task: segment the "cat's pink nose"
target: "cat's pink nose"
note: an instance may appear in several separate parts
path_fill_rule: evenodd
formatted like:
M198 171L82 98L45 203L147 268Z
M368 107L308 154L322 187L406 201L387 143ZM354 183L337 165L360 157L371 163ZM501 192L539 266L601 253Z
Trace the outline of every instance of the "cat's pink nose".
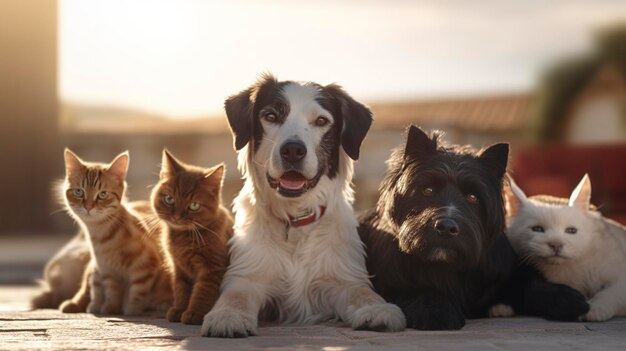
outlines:
M547 245L551 248L556 255L558 255L561 251L563 247L563 244L559 243L548 243Z

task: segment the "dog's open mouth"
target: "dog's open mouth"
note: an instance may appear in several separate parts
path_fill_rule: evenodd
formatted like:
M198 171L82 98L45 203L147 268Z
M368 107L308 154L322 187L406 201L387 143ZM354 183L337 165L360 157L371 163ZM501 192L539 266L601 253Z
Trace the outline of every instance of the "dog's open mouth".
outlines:
M322 174L321 170L313 179L308 179L300 173L296 171L288 171L278 178L273 178L267 173L267 178L270 186L275 189L282 195L286 197L298 197L316 186Z

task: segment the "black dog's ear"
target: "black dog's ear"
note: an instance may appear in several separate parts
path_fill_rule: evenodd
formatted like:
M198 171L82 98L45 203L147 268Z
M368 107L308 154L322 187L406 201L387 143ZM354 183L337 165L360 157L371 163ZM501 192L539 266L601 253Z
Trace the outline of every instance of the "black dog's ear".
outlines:
M408 128L405 150L405 158L409 157L416 160L424 160L436 154L437 150L437 137L432 139L420 128L412 125Z
M277 79L270 74L263 74L257 82L257 83L235 95L230 96L225 102L225 109L230 128L235 140L234 145L236 150L242 149L250 140L252 136L254 104L258 93L261 88L267 84L277 83Z
M346 153L351 159L355 160L359 159L360 147L373 121L372 112L364 105L356 101L350 96L339 86L335 84L331 84L324 87L328 94L339 103L343 121L343 129L341 133L341 143Z
M489 169L493 176L495 176L499 179L503 177L506 172L507 168L509 153L509 143L499 143L491 146L486 149L480 154L479 159L483 165L484 165Z

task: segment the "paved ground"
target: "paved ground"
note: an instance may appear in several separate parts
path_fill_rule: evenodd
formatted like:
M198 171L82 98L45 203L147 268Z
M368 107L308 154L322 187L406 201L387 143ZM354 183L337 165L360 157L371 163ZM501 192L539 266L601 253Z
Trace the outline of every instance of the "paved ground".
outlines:
M348 328L332 326L289 327L266 325L259 329L259 336L243 339L212 339L199 337L199 327L168 323L166 320L146 317L139 318L96 317L88 314L65 315L53 310L28 311L28 300L36 291L36 287L27 285L41 274L43 264L69 236L49 236L0 238L0 350L33 350L37 349L60 350L78 349L89 350L152 350L255 350L262 349L285 350L456 350L602 350L626 350L626 318L603 323L556 323L530 318L520 318L470 321L463 330L452 332L422 332L410 330L400 333L382 333L353 331Z
M603 323L553 323L537 319L521 318L470 321L463 330L452 332L422 332L411 330L399 333L384 333L353 331L348 328L331 326L291 327L268 325L259 329L259 336L242 339L216 339L199 337L199 327L168 323L165 319L141 318L96 317L88 314L65 315L53 310L28 311L27 300L37 290L31 286L0 286L0 350L33 350L38 349L61 350L77 349L94 350L114 349L121 350L256 350L260 349L289 350L471 350L620 350L626 349L626 318Z

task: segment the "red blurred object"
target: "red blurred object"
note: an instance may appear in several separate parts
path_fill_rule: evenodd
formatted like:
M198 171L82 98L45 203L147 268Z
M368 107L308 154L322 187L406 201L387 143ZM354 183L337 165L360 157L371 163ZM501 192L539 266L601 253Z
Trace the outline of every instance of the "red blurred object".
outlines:
M541 145L522 148L513 151L511 168L513 178L528 196L543 194L567 198L586 172L590 175L592 186L592 201L606 217L613 219L621 223L626 223L626 144L608 144L606 145Z

